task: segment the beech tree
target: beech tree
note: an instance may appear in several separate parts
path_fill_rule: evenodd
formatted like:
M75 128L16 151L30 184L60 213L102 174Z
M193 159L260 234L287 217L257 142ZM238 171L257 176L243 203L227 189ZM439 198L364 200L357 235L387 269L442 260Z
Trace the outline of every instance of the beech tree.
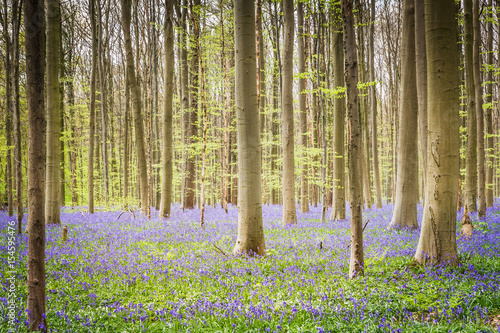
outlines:
M399 136L396 193L394 205L394 210L390 226L391 228L402 227L418 228L417 215L418 191L418 155L417 144L418 140L416 128L418 124L418 105L416 75L415 29L414 0L403 0L403 36L401 48L402 69L400 101Z
M363 243L361 185L360 152L361 140L359 120L358 95L358 67L356 51L356 38L354 30L354 23L353 4L351 0L342 0L343 41L345 57L345 78L347 102L347 112L349 133L348 138L349 174L349 201L351 212L351 229L349 277L355 278L364 274L364 252Z
M27 192L28 206L27 220L28 225L27 292L27 304L29 331L46 331L47 327L45 316L46 311L45 278L45 189L44 185L45 179L45 168L46 149L45 145L46 125L44 98L44 66L45 58L43 40L44 42L44 15L45 9L43 1L35 0L25 0L24 6L25 43L26 61L26 90L28 106L29 131L28 142L28 188Z
M456 8L455 1L451 0L425 0L425 27L427 56L428 100L428 144L427 159L428 163L426 191L422 224L419 240L415 256L416 261L423 264L447 263L453 264L458 263L456 237L456 204L458 192L459 160L459 115L457 111L459 107L459 57L457 51L457 27L456 10L450 10Z
M234 0L235 50L235 97L237 121L237 135L239 156L238 161L238 231L236 244L232 253L239 254L252 254L263 255L266 251L262 218L261 189L261 155L259 106L257 99L257 95L255 21L255 9L254 0Z
M296 223L295 181L294 171L295 167L294 162L294 131L293 108L293 56L294 34L294 19L293 0L284 0L283 4L284 22L283 36L284 40L283 55L283 76L282 99L282 127L283 167L283 176L282 180L283 186L283 224L287 225Z
M45 183L46 187L45 219L46 223L56 224L60 223L60 171L61 155L60 151L61 113L60 95L59 78L61 29L60 24L60 0L47 0L47 26L46 41L47 63L47 132L46 179Z
M165 79L164 94L165 96L163 112L163 138L162 161L162 169L163 173L162 178L161 195L160 212L160 216L165 218L170 216L171 201L172 195L172 170L173 166L172 155L172 142L173 138L172 129L172 115L174 66L173 13L173 0L167 0L165 11L164 36L165 42Z

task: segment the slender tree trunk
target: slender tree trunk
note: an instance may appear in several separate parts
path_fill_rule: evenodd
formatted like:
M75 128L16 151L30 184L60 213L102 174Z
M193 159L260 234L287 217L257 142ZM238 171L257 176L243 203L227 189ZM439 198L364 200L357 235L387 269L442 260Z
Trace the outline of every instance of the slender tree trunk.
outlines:
M103 161L102 166L102 188L104 201L106 205L108 204L109 192L109 177L108 172L109 168L108 145L107 107L108 103L107 98L107 92L106 88L107 84L105 65L105 55L103 35L104 31L101 7L101 0L97 0L97 7L99 23L97 28L98 34L98 65L100 89L101 123L102 157Z
M398 162L396 192L393 215L390 225L391 228L407 227L412 228L418 228L417 215L418 191L418 138L416 129L418 121L418 104L416 80L415 25L414 0L403 0L403 33L401 49L402 73L401 81L399 130Z
M95 109L96 87L97 53L97 34L95 7L95 0L90 0L89 3L90 9L91 29L92 43L91 41L92 53L92 63L90 83L90 100L89 133L89 148L88 171L88 207L89 213L94 213L94 154L95 132Z
M429 146L427 158L429 162L427 174L426 200L419 241L415 255L415 260L421 263L442 263L453 264L458 263L456 237L456 209L459 169L459 115L457 111L459 107L459 57L457 51L457 26L455 0L425 0L425 28L427 53L428 87L432 87L428 92L428 140Z
M47 63L47 129L46 184L45 222L51 224L56 224L60 223L60 159L60 133L61 129L60 116L61 111L60 108L59 72L60 42L61 35L60 24L60 0L47 0L47 26L46 41Z
M300 141L303 150L302 159L302 166L300 180L301 184L300 189L300 196L301 212L305 213L309 211L308 179L308 167L306 162L307 156L308 139L307 132L308 131L307 126L306 85L306 80L303 76L306 71L305 48L304 24L303 3L299 1L297 9L298 29L298 56L299 66L298 70L301 75L299 79L299 99L300 121Z
M479 0L473 0L473 28L474 32L473 55L475 98L476 121L477 135L477 160L478 192L478 217L484 217L486 213L485 177L485 159L484 136L484 125L483 112L482 91L481 68L481 57L480 53L481 43L481 37L479 13Z
M486 172L486 207L492 207L494 199L493 188L493 176L494 170L493 165L494 161L493 130L492 114L493 106L492 108L493 94L493 77L492 69L489 69L487 74L486 99L486 103L487 107L485 111L486 146L487 149L486 154L486 162L485 166ZM493 59L493 16L488 17L487 30L487 44L486 48L487 52L487 62L488 66L494 66ZM492 0L488 0L488 7L492 9Z
M348 127L349 131L348 142L349 170L349 201L351 209L351 230L350 255L349 278L355 278L364 274L364 255L362 221L361 178L361 171L359 163L361 139L360 134L358 100L358 71L356 51L356 39L354 29L354 24L353 5L351 0L342 0L341 4L342 8L343 31L344 35L345 69L345 75L347 102Z
M174 60L173 11L173 0L167 0L165 11L164 31L165 49L165 59L164 63L165 69L165 73L163 121L162 173L161 199L160 208L160 216L166 218L170 217L170 211L172 199L173 163L172 157L173 153L173 133L172 128L173 92Z
M129 194L129 162L130 156L129 131L130 99L130 90L129 81L127 77L126 68L125 63L124 66L125 88L125 97L124 120L124 129L123 158L123 196L125 207L128 206Z
M19 41L19 36L21 19L21 15L18 0L12 2L12 52L13 56L12 63L12 86L13 96L12 100L13 104L12 110L13 114L14 140L14 169L16 193L17 227L18 234L22 234L23 203L23 188L22 165L21 136L21 122L20 105L19 82L19 58L20 54Z
M6 184L7 198L8 216L13 216L13 185L12 148L12 116L13 112L11 79L12 64L10 58L12 52L11 39L8 33L9 30L8 25L8 8L7 1L4 0L4 8L5 12L3 12L4 16L2 19L3 31L5 42L5 78L6 76L5 85L5 103L6 107L5 126L6 143L7 147L6 154Z
M127 77L131 91L133 106L133 112L135 131L138 165L140 180L139 182L140 186L141 208L142 213L146 215L149 210L147 173L146 156L144 140L144 132L141 111L141 98L138 84L136 78L135 71L134 58L132 48L130 33L131 9L131 0L121 0L122 8L122 17L121 17L124 34L127 68Z
M263 255L266 251L262 218L261 191L261 156L259 108L257 98L256 57L255 22L254 0L234 0L235 50L236 77L235 82L238 144L239 156L238 161L239 165L238 218L238 232L236 244L232 253L238 253Z
M333 143L333 180L333 194L331 220L341 220L346 218L345 211L345 179L344 128L346 111L345 106L346 101L344 93L340 93L334 98ZM333 64L333 89L338 89L345 86L344 71L344 58L342 24L338 17L339 5L334 7L334 29L332 42Z
M226 213L228 213L228 204L230 201L229 185L230 163L230 156L229 151L230 147L229 140L229 103L227 75L226 55L225 46L225 41L223 9L223 5L224 1L221 0L220 7L220 16L222 41L221 60L221 65L224 77L223 80L223 97L224 101L223 116L223 126L224 146L223 169L224 167L223 191L222 195L223 197L222 204Z
M189 145L191 150L195 150L194 145L198 138L198 127L197 125L198 119L199 77L199 61L200 61L196 47L191 47L191 77L190 116ZM196 184L195 183L195 166L196 158L192 151L188 157L186 173L187 171L186 179L184 208L193 209L195 205ZM191 19L194 21L199 22L199 13L191 12ZM201 37L192 28L193 38L195 43ZM194 6L199 8L200 2L199 0L195 0Z
M415 44L416 66L416 79L418 104L419 124L419 130L422 161L421 167L422 173L422 202L425 202L427 159L427 130L428 126L427 119L427 70L426 57L425 34L425 25L424 4L422 1L414 0L415 4Z
M43 42L44 38L44 2L37 0L25 0L24 7L26 65L26 93L28 105L28 120L29 124L28 147L28 188L27 192L28 204L28 224L27 295L27 304L29 331L38 331L40 327L45 327L42 331L47 331L45 301L45 213L44 209L45 199L45 153L46 125L44 101L44 62L45 58Z
M369 46L370 66L369 64L370 72L370 79L372 83L370 90L370 96L372 112L372 123L371 121L372 139L373 167L375 192L376 196L376 208L382 208L382 194L380 182L380 176L378 156L378 143L377 120L377 101L375 81L374 58L374 30L376 17L375 16L375 0L371 0L371 10ZM418 195L418 186L417 188L417 197ZM418 177L417 182L418 184Z
M293 107L293 56L294 34L294 19L293 0L284 0L283 6L284 18L284 26L283 69L282 109L282 129L283 163L283 225L296 224L295 184L294 169L294 130Z
M478 170L477 163L477 128L475 92L475 85L473 73L474 72L473 51L473 21L472 4L473 0L464 0L464 38L465 60L466 81L467 95L467 140L466 165L465 198L469 213L477 211L477 207L476 203Z

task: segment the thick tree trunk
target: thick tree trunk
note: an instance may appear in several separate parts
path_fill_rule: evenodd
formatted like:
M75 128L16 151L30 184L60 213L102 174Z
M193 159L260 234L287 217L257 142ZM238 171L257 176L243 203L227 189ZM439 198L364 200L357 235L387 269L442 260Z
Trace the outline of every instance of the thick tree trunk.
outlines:
M47 141L46 172L45 222L49 224L60 224L60 156L60 133L61 129L60 116L60 105L59 74L60 40L61 36L60 23L60 0L47 0L47 31L46 36L47 70Z
M467 205L469 213L477 211L476 199L477 193L477 178L478 174L477 159L477 129L475 92L473 52L473 21L472 4L473 0L464 0L464 41L465 61L467 100L467 145L466 160L465 193L465 204Z
M139 182L140 186L141 210L143 214L147 214L149 210L147 172L146 157L144 139L144 132L141 111L141 98L138 84L136 78L135 71L134 58L132 48L130 33L131 9L131 0L121 0L122 10L121 18L124 34L127 69L127 77L131 91L133 106L133 114L135 130L136 145L138 165L138 170L140 178Z
M344 143L345 105L346 102L344 93L339 93L333 101L334 105L333 135L333 194L331 220L341 220L346 218L345 211L345 162ZM332 42L333 64L333 89L338 89L345 86L344 71L344 62L343 39L342 27L337 11L340 9L337 5L333 14L335 22Z
M160 216L167 219L170 215L170 211L172 199L173 165L172 154L173 156L173 133L172 128L173 96L174 62L173 17L173 0L167 0L165 11L164 31L165 49L165 59L164 63L165 69L164 99L163 118L163 136L162 159L162 182L161 191Z
M255 21L254 0L234 0L235 38L235 76L235 81L238 143L239 156L238 160L239 166L238 217L238 232L236 244L232 253L238 253L263 255L266 249L264 239L264 234L262 218L261 191L261 156L259 108L257 98Z
M418 228L417 215L418 191L418 138L416 129L418 121L418 104L416 78L415 27L414 0L403 0L403 33L401 49L402 72L401 83L399 129L399 144L396 192L393 215L390 225L391 228L407 227L412 228Z
M476 118L477 138L477 160L478 192L478 217L484 217L486 213L485 177L485 159L484 136L483 102L482 97L481 61L480 49L481 47L481 38L479 12L479 0L473 0L473 20L474 40L473 47L474 85Z
M427 130L428 126L427 117L427 70L426 57L425 34L425 27L424 4L422 1L414 0L415 4L415 44L416 66L416 77L418 106L419 122L419 130L422 162L421 166L422 174L422 202L425 202L426 174L427 166Z
M360 134L358 100L358 65L356 53L356 39L354 29L354 24L353 5L351 0L342 0L341 4L342 8L343 29L344 37L345 67L345 75L347 102L347 111L349 131L348 142L349 164L349 201L351 209L351 228L350 255L349 278L355 278L364 274L364 255L362 221L361 178L361 171L359 163L361 139Z
M304 24L303 3L299 1L297 9L298 29L298 70L301 75L299 79L299 99L300 121L300 141L303 150L302 159L302 163L300 181L301 182L300 189L300 198L301 212L305 213L309 211L309 189L308 179L307 153L306 153L308 145L307 143L308 139L307 132L308 132L307 125L306 85L306 79L302 76L306 71Z
M25 41L26 59L26 93L28 105L28 120L29 124L28 147L28 188L27 192L28 204L28 226L27 291L27 304L29 331L38 331L41 326L46 327L41 331L47 331L45 301L45 216L44 212L45 196L45 160L46 156L45 143L46 125L44 101L44 28L44 2L37 0L25 0L24 6Z
M421 233L414 259L421 263L442 263L453 264L458 263L456 237L456 209L459 169L459 115L457 111L459 107L459 58L456 45L457 33L456 6L454 0L425 0L425 16L428 80L428 87L432 87L428 92L428 139L429 147L428 152L427 191Z

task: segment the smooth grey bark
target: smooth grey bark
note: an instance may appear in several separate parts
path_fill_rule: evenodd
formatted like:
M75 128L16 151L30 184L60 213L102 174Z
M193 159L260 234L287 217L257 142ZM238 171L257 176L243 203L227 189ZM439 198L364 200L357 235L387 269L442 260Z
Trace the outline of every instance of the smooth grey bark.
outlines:
M163 121L162 171L161 199L160 202L160 216L167 219L170 215L172 198L173 166L173 137L172 124L173 102L173 86L175 59L174 60L173 11L173 0L167 0L166 2L164 27L165 55L164 65L165 67Z
M419 129L421 153L422 159L421 167L422 173L422 202L425 202L426 174L427 166L427 130L428 126L427 117L427 70L426 57L425 34L425 26L424 3L418 0L414 0L415 4L415 42L416 64L416 77L418 106Z
M237 238L233 253L237 254L264 255L266 250L262 218L261 189L261 155L259 107L257 97L255 20L255 8L253 0L234 0L235 50L235 98L237 118L237 131L239 156L238 161L239 180L238 199L238 231Z
M465 63L467 98L467 141L466 164L465 189L465 203L468 207L468 212L471 213L477 211L477 206L476 202L477 196L477 179L478 175L477 160L477 129L475 91L473 52L473 21L472 4L473 0L464 0L464 41Z
M354 30L354 24L353 5L351 0L342 0L341 4L342 8L342 14L344 38L346 94L347 98L347 112L349 132L348 140L349 168L349 201L351 209L351 227L349 277L352 279L364 275L364 249L363 245L361 184L360 153L361 139L359 121L358 92L358 65L356 51L356 38Z
M428 161L427 182L422 226L415 256L416 261L423 264L431 264L442 263L451 265L458 263L456 237L456 207L458 191L459 163L459 149L460 145L459 130L459 76L459 56L457 52L457 25L455 0L425 0L425 15L428 86L433 88L428 90L428 148L427 157Z
M46 123L44 101L44 65L45 61L44 46L44 2L37 0L25 0L24 5L26 72L26 93L28 108L28 125L29 129L28 142L28 187L27 191L28 207L27 219L28 229L27 282L27 303L29 331L38 331L41 325L48 327L44 315L46 311L45 278L45 191Z
M283 191L283 225L296 224L295 180L294 171L295 167L294 160L294 130L293 107L293 56L294 34L294 19L293 0L284 0L283 4L284 22L283 37L284 41L283 54L283 76L282 101L282 137L283 159L283 177L282 181Z
M331 219L336 220L340 220L345 219L345 186L345 168L344 137L344 128L346 112L345 109L346 102L345 97L345 93L341 92L335 98L333 102L333 111L334 115L333 126L333 180L333 193ZM338 89L345 86L344 73L344 68L343 34L341 21L337 18L339 6L334 6L334 29L332 41L333 69L333 88Z
M304 24L303 2L298 2L297 6L298 42L298 68L300 76L298 81L299 89L300 133L300 142L303 150L302 159L302 163L300 179L300 202L301 212L305 213L309 211L308 168L306 161L307 156L306 152L308 145L307 125L306 84L307 82L304 76L306 71L305 47Z
M47 66L46 70L47 76L47 132L46 171L45 222L49 224L60 224L60 164L61 160L60 145L61 119L60 115L61 111L59 79L61 26L60 25L60 0L47 0L47 25L46 40Z
M485 110L485 121L486 143L486 165L485 163L486 174L485 185L486 207L492 207L494 199L493 188L494 184L493 179L494 170L493 166L494 162L494 149L492 112L493 108L492 104L493 98L493 74L491 68L487 73L486 97L485 104L489 106ZM487 63L490 67L494 65L493 60L493 17L492 15L488 18L487 25L487 39L486 43L487 57ZM488 7L492 9L492 0L488 0Z
M89 213L94 213L94 159L95 129L95 108L96 88L97 54L97 34L95 7L95 0L89 0L89 8L91 24L91 39L92 37L91 46L92 50L91 61L90 96L90 105L89 128L89 147L88 170L88 207Z
M124 34L127 69L127 77L131 91L133 106L133 115L135 131L136 146L138 169L140 179L139 182L140 187L141 209L142 213L146 215L149 211L147 171L143 124L141 110L141 98L138 84L136 78L135 71L134 58L132 48L130 32L131 10L131 0L121 0L122 9L121 16L122 26Z
M481 64L481 57L480 53L481 43L481 31L479 13L479 0L473 0L473 28L474 32L473 55L474 90L475 100L477 139L477 175L478 179L477 183L478 199L478 205L477 209L478 213L478 217L484 217L486 214L485 177L485 159L484 136L483 102L482 93Z
M409 227L410 228L418 228L417 215L418 191L418 133L415 129L418 125L418 106L416 72L415 31L415 27L414 0L403 0L403 32L401 48L401 59L402 67L400 101L399 106L400 113L399 122L399 134L398 157L396 192L393 215L390 225L391 228Z

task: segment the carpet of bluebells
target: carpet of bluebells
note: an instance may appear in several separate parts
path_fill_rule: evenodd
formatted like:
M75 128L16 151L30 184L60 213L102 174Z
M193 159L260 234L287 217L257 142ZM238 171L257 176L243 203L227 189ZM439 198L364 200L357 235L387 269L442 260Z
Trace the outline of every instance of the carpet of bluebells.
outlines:
M418 241L419 230L387 230L392 214L392 206L364 211L365 231L365 276L354 281L348 280L349 220L320 222L320 206L303 215L297 208L298 224L291 227L281 226L281 206L263 206L267 256L256 258L231 256L236 237L237 207L230 207L227 215L221 208L207 208L205 227L199 228L199 210L183 211L175 205L170 219L164 220L154 217L148 220L137 213L105 211L90 215L82 209L63 208L61 215L62 225L68 225L68 241L62 243L62 226L48 226L46 258L47 282L47 320L50 332L479 332L497 332L500 315L500 201L492 208L488 208L486 220L478 220L476 214L470 214L475 227L471 240L463 239L457 234L460 263L459 267L424 267L410 264ZM26 332L26 277L27 235L23 234L17 245L16 291L18 296L15 332ZM6 318L8 301L7 232L8 218L3 211L0 215L0 280L2 287L0 294L0 332L8 331ZM423 211L419 206L419 221ZM457 218L458 230L460 213Z

